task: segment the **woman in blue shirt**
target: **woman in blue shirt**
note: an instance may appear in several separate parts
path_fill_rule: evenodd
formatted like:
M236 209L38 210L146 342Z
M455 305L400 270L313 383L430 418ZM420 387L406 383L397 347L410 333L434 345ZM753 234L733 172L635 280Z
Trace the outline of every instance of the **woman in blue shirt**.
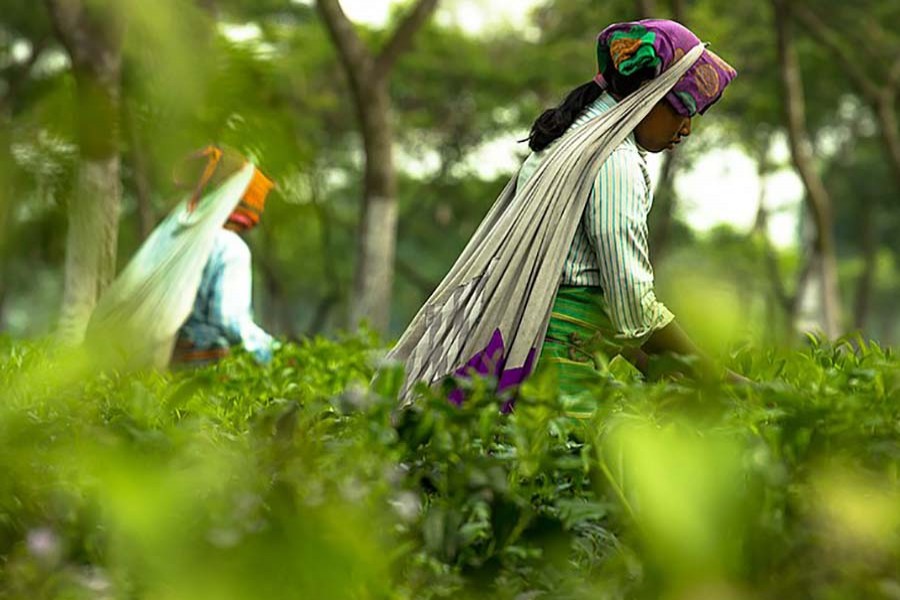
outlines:
M252 263L250 249L239 234L250 230L256 226L264 209L266 197L273 183L257 169L247 191L221 231L217 233L210 256L205 266L192 312L179 331L173 355L173 363L200 365L217 361L228 354L232 346L240 345L260 363L265 364L271 361L274 344L273 338L254 322L252 314Z

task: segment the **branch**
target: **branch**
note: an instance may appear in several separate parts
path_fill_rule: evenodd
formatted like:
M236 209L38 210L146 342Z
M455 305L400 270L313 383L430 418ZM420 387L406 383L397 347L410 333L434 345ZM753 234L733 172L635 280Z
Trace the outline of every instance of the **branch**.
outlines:
M900 84L900 57L898 57L888 72L885 88L892 94Z
M82 30L83 14L83 7L79 0L44 0L53 30L69 54L76 58L74 54L81 45L76 33Z
M82 0L45 0L51 23L54 31L71 58L75 69L86 70L103 82L109 85L108 76L117 79L121 62L120 49L124 29L121 22L121 14L111 11L100 14L92 14Z
M359 36L353 24L343 11L338 0L316 0L316 6L337 49L339 55L352 85L361 98L374 66L374 58Z
M895 40L889 39L885 30L871 15L863 14L860 19L862 24L858 31L860 34L860 42L859 47L866 49L869 53L870 57L874 59L881 57L883 55L877 53L872 50L871 41L874 40L878 44L886 49L885 55L889 56L900 53L900 46L897 45ZM856 31L856 28L852 28L851 31Z
M90 64L92 57L90 52L91 40L84 7L81 0L46 0L52 26L55 33L76 64Z
M894 108L898 85L900 85L900 58L896 59L886 75L885 82L882 87L866 76L855 66L859 63L847 51L845 45L840 42L839 36L819 19L817 15L807 7L802 5L793 5L793 14L819 42L831 50L843 67L843 71L857 84L863 95L875 112L880 124L880 130L898 182L900 182L900 140L897 136L897 129Z
M858 85L865 96L872 102L877 102L880 92L878 88L869 78L862 74L858 67L858 62L853 59L841 43L837 35L812 11L806 6L800 3L791 5L791 12L816 40L829 49L842 65L844 73Z
M381 50L375 61L375 77L383 77L390 71L399 57L409 49L416 33L427 21L435 10L439 0L419 0L399 25L391 37Z

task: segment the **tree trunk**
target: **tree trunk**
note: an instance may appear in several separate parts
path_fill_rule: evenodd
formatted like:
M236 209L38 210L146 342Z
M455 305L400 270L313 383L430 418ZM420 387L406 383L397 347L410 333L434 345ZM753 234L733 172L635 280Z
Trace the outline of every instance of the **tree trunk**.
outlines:
M682 24L685 24L687 17L686 12L687 12L685 0L672 0L672 19Z
M865 330L868 320L872 287L875 273L878 244L877 229L875 222L873 201L866 201L861 207L860 237L862 244L864 263L863 270L857 282L854 309L854 326L860 330Z
M803 281L799 281L796 294L792 296L786 288L778 262L778 255L770 240L768 231L769 213L766 207L766 195L765 178L770 171L771 166L768 160L770 141L763 145L756 158L757 166L757 174L760 184L757 215L750 236L760 239L762 246L762 259L770 281L770 289L767 295L766 309L768 320L768 337L774 342L783 338L791 338L791 325L797 301L803 290Z
M396 193L396 179L393 165L391 108L386 81L378 81L370 90L369 101L361 105L366 158L365 175L365 196L359 233L359 242L354 282L354 293L356 300L351 309L351 322L355 324L366 319L377 331L385 331L388 325L391 294L393 281L398 213Z
M880 125L880 131L886 154L892 170L898 190L900 190L900 134L898 134L898 126L895 107L896 101L896 95L895 90L886 90L880 98L875 107L875 113Z
M115 275L118 223L121 202L120 163L118 148L118 124L121 70L120 29L112 13L101 13L101 5L91 5L91 9L80 0L46 0L52 24L72 61L78 101L77 124L80 161L76 184L69 200L63 300L59 326L59 337L65 343L79 343L83 337L91 313L100 294Z
M386 332L388 327L393 283L398 213L392 149L393 133L391 101L389 91L390 72L397 59L411 46L414 35L425 23L436 8L438 0L418 0L379 52L375 55L367 48L336 0L317 0L316 6L337 49L348 80L362 131L366 160L363 197L354 283L354 297L351 303L351 324L355 325L364 320L377 331Z
M772 0L774 11L783 106L793 162L806 190L805 199L816 230L813 245L818 276L821 283L821 328L828 337L835 338L841 333L841 307L835 248L832 226L833 219L830 196L815 168L805 121L805 107L800 66L792 40L788 0Z
M99 295L112 280L115 274L118 225L120 202L119 158L114 157L104 160L82 159L79 170L77 186L69 203L66 248L63 305L60 317L59 334L61 340L68 343L77 343L82 339L89 319Z
M761 184L758 202L758 209L752 233L761 239L763 258L769 276L771 287L771 296L777 305L788 317L793 311L794 298L786 291L778 263L778 256L769 239L768 232L768 211L765 205L765 186ZM758 169L761 181L767 170L767 166L760 162Z

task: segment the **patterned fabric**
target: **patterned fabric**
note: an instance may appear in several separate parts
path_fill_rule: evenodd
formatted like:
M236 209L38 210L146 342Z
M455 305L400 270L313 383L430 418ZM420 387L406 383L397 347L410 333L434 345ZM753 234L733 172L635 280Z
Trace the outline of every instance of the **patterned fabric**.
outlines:
M507 387L520 383L531 371L538 351L542 347L563 266L584 211L599 168L702 54L704 48L699 44L671 67L585 126L566 133L548 148L546 156L522 189L516 186L517 175L511 179L448 273L408 327L387 358L405 363L405 379L398 398L403 405L414 401L414 384L437 385L449 376L483 371Z
M586 397L585 389L589 383L596 382L600 372L596 363L598 353L610 357L621 351L622 347L615 339L616 332L608 313L603 291L599 287L579 286L561 286L554 302L549 323L538 366L539 370L551 370L555 376L561 395L567 403L567 412L570 416L581 417L590 415L595 403L594 398Z
M194 352L226 349L239 343L261 363L268 363L272 358L273 339L253 322L251 308L252 284L251 255L246 243L234 232L222 229L217 235L207 263L204 269L192 312L179 331L179 344L186 348L186 341Z
M606 28L598 35L597 42L598 76L594 79L605 89L613 68L626 77L643 68L652 68L656 76L701 42L699 38L681 24L670 20L648 19L635 22L616 23ZM710 50L705 49L699 59L665 97L679 114L690 117L703 113L720 98L725 88L737 75L736 70Z
M429 356L425 354L414 354L411 358L410 367L422 373L424 378L431 379L438 373L451 372L459 366L451 362L451 357L458 354L469 335L473 324L458 307L470 305L474 311L482 310L484 303L484 286L487 278L479 278L470 281L453 290L445 302L439 306L427 305L425 315L426 328L434 338L443 340L448 351L439 356ZM490 360L494 359L498 342L495 338L490 345L493 349L488 354ZM461 402L461 397L457 394L450 399L456 402ZM488 271L493 270L496 260L488 267Z
M185 338L180 338L176 341L171 360L172 365L176 367L181 366L199 367L213 364L226 357L230 354L230 347L216 347L205 349L197 347L190 341Z
M598 171L584 212L563 267L561 286L600 286L605 292L610 316L619 336L639 343L652 333L671 322L675 317L655 296L653 270L649 259L647 217L652 205L651 183L644 151L637 146L632 134L616 149ZM617 102L606 92L589 106L571 127L576 129L614 107ZM524 162L518 178L518 185L523 187L543 159L544 152L530 154Z

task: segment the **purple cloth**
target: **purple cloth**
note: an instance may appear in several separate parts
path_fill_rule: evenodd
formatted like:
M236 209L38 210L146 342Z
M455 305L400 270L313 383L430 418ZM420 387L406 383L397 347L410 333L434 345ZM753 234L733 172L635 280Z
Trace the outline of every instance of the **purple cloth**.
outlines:
M594 81L605 88L612 69L626 76L640 69L653 68L657 76L699 43L700 39L688 29L675 21L655 19L647 19L639 21L612 24L603 30L597 37L598 74ZM701 56L665 97L679 114L690 117L703 113L720 98L725 88L737 75L736 70L710 50L706 49Z
M536 350L532 348L524 365L517 368L506 369L506 354L505 345L501 331L497 328L485 349L477 353L462 367L457 370L455 375L464 379L476 374L483 377L492 376L497 378L497 395L502 394L505 390L518 387L530 373L533 367ZM461 405L465 398L464 390L458 387L450 392L448 400L457 405ZM501 410L505 413L511 412L515 402L515 395L505 401Z

